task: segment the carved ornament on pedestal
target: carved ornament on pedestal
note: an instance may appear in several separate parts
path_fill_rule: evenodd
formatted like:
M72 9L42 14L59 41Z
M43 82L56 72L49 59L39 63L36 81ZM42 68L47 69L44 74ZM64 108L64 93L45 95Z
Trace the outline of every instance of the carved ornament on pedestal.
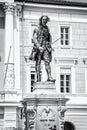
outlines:
M5 90L13 90L13 89L15 85L15 81L14 68L14 64L12 64L8 63L8 67L5 81Z
M65 106L63 106L59 105L58 110L59 114L60 126L62 130L64 130L64 114L66 111L67 110Z
M38 119L37 123L39 123L39 127L38 125L39 129L41 128L42 130L44 127L44 130L48 129L49 130L54 130L54 125L56 127L57 122L57 118L56 117L57 113L56 113L55 109L51 108L51 106L47 107L49 106L45 107L42 109L41 110L38 114ZM55 128L55 130L56 130L56 129Z
M31 107L27 108L27 106L26 102L23 103L24 107L23 115L25 119L24 125L25 123L25 130L28 130L28 128L33 129L35 129L35 125L36 113L36 108L35 107Z
M47 106L46 108L42 109L39 115L41 116L39 117L43 117L43 115L47 117L51 116L54 117L55 117L56 114L55 113L51 108Z

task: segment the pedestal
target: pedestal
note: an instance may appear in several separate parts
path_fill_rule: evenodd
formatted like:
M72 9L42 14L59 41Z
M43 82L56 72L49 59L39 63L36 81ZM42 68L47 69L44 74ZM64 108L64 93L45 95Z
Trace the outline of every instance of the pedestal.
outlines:
M34 82L33 89L33 93L36 94L55 94L56 92L56 88L54 84L54 82L36 82L35 84Z
M59 95L56 93L56 89L54 83L52 82L38 82L34 84L34 92L27 97L22 101L22 103L24 107L25 126L25 130L29 130L27 129L34 130L63 130L64 128L64 113L66 110L66 109L65 105L68 100L69 99L67 99L63 96Z

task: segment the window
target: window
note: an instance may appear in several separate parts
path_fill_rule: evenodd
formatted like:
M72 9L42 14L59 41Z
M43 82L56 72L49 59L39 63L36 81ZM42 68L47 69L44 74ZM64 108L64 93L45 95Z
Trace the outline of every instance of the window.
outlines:
M34 29L36 29L38 27L38 23L35 21L31 21L29 24L29 45L30 47L33 46L33 33Z
M0 57L0 63L1 61L1 55Z
M36 80L36 75L35 71L31 71L31 92L33 92L33 85Z
M33 43L33 33L34 29L38 28L37 27L37 25L35 24L31 24L31 43Z
M37 80L36 72L35 71L31 71L31 92L33 92L33 85ZM41 71L40 73L40 82L41 80Z
M70 44L70 38L69 40L70 35L69 37L70 30L69 32L69 27L67 27L63 26L63 28L61 25L60 30L61 35L60 33L61 37L61 45L65 45L66 46Z
M68 93L70 92L70 75L65 74L61 74L60 77L60 90L63 94L63 92Z
M4 108L2 106L0 109L0 119L4 119Z
M4 17L0 17L0 29L3 29L5 26L5 21Z
M70 69L62 69L60 75L60 92L63 93L70 93L71 91L71 78Z
M58 93L66 93L75 94L76 92L75 88L76 84L76 67L75 67L78 63L78 58L70 57L56 57L55 60L56 66L57 64L56 71L56 82L55 86L56 84L56 89Z

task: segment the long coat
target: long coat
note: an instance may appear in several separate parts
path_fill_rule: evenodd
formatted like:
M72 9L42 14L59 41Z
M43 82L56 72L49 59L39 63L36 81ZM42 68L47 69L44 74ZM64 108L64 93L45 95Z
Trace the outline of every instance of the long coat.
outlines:
M52 58L52 49L51 42L52 44L52 39L51 35L47 26L43 27L44 26L39 26L38 28L34 29L33 34L33 41L34 45L32 51L31 56L30 56L32 60L37 60L38 58L38 56L40 52L39 47L43 47L43 51L45 51L45 56L44 57L46 58L43 59L43 56L42 59L43 61L44 59L47 60L47 62L51 62Z

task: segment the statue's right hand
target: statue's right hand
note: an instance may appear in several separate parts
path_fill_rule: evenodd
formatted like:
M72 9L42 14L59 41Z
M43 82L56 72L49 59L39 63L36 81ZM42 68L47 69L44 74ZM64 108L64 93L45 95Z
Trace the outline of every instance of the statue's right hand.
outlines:
M43 52L44 48L43 47L39 47L40 52Z

